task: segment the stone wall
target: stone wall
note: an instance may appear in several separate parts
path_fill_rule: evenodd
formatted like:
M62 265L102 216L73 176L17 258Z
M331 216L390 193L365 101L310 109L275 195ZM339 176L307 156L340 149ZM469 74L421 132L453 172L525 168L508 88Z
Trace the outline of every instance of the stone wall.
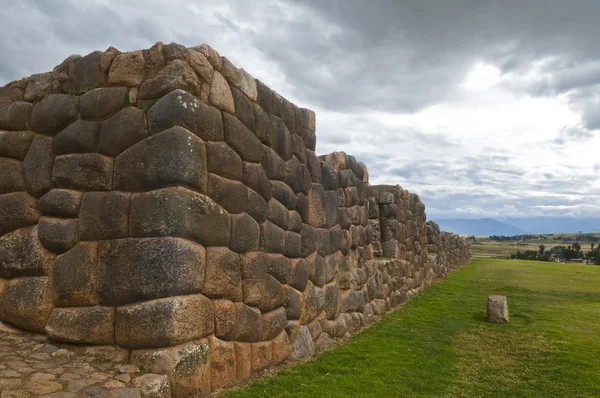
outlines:
M118 346L130 350L130 361L170 377L174 396L191 396L229 387L271 366L310 357L336 339L348 336L470 258L470 250L457 236L443 232L432 222L426 223L425 208L418 196L396 186L369 186L366 166L342 152L317 157L314 112L295 106L206 45L188 49L180 45L158 43L148 50L122 53L113 48L81 57L72 55L52 71L13 82L0 89L0 320L21 328L45 334L60 342Z

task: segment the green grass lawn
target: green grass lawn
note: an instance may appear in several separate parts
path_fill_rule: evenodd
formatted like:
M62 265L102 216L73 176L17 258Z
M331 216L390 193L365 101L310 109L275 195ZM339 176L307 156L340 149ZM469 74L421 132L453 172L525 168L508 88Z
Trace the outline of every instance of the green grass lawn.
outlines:
M600 266L506 260L473 260L470 264L454 272L371 327L318 358L254 382L243 388L223 393L220 397L506 397L600 397ZM486 300L488 294L503 294L508 297L510 324L491 324L486 322Z

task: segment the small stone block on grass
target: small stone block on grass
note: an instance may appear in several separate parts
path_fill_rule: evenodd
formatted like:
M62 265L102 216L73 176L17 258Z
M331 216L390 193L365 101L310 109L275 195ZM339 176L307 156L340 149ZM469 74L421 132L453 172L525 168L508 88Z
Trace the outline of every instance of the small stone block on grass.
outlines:
M489 295L488 298L487 309L488 317L488 321L494 323L507 323L509 320L509 316L506 296L496 295Z

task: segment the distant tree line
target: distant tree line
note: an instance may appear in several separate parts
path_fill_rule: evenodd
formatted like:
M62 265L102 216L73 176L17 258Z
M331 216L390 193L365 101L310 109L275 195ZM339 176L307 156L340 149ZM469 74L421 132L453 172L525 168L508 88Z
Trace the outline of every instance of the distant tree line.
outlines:
M507 236L501 235L493 235L489 236L489 239L495 241L505 241L520 240L524 241L529 240L547 240L549 236L542 235L538 235L524 234L522 235Z
M550 250L546 250L546 245L540 245L538 251L533 250L519 251L509 257L512 259L544 261L553 261L555 258L563 261L569 261L575 259L586 259L596 265L600 265L600 245L596 246L593 242L591 245L591 250L584 253L579 242L575 242L573 245L563 246L564 245L553 246Z

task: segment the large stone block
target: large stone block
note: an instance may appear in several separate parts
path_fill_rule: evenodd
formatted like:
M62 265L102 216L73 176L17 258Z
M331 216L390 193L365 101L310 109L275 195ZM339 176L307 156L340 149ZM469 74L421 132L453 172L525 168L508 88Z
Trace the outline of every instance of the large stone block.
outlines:
M207 173L206 168L206 154L203 141L189 131L179 127L174 127L147 138L126 150L115 159L114 182L114 189L128 191L154 189L177 184L187 185L202 192L206 190Z
M250 216L260 224L267 220L268 212L268 207L267 203L259 194L252 190L248 189L248 195L245 210Z
M173 347L161 349L135 350L131 351L131 362L137 365L142 366L149 372L168 375L170 380L172 393L174 397L188 397L209 395L211 388L210 346L207 338Z
M101 304L118 305L139 301L172 296L194 294L201 292L204 281L205 259L205 250L202 246L181 238L146 238L142 239L125 239L109 241L100 241L98 248L98 266Z
M206 296L212 298L227 299L233 301L243 301L242 281L241 270L239 255L225 247L210 247L206 249L206 265L205 282L202 291Z
M269 209L268 216L269 221L270 221L279 227L285 230L289 230L289 212L285 206L275 199L273 199L268 202Z
M94 121L76 120L59 133L53 140L54 150L57 155L76 153L86 153L95 152L102 124L101 122Z
M25 277L11 280L6 288L0 312L0 317L2 320L27 330L40 333L44 333L44 329L48 319L53 309L51 291L50 278L46 277Z
M264 252L253 252L242 255L242 275L244 299L245 304L259 308L263 312L268 312L283 305L285 294L284 288L280 282L272 276L268 274L269 262Z
M210 90L209 99L210 103L216 107L230 114L235 114L235 105L231 89L225 78L216 70L213 75L212 81L210 86Z
M112 307L103 307L95 306L93 307L71 308L55 308L52 313L45 328L45 332L49 337L58 341L81 344L115 345L115 309Z
M249 191L247 187L241 182L224 178L212 173L209 173L208 178L208 196L230 213L234 214L238 214L246 211L252 215L248 210L247 206Z
M298 160L294 155L292 158L285 163L284 170L284 176L283 180L295 193L299 192L303 192L307 193L310 188L310 184L308 180L306 182L308 185L308 187L304 187L305 183L303 170L302 166Z
M279 308L274 310L266 313L262 315L262 331L261 340L265 341L273 339L277 336L283 331L286 324L286 310L283 306Z
M40 197L52 188L52 173L55 157L52 138L36 135L23 162L23 174L28 192L38 197Z
M235 110L235 116L249 129L254 132L259 136L260 134L256 128L255 124L254 115L254 103L240 91L237 88L233 87L231 89L233 97Z
M128 237L129 204L132 194L114 191L112 192L88 192L84 194L79 217L80 240L100 240L124 238Z
M128 92L128 87L108 87L104 88L96 88L80 96L79 101L80 118L87 120L97 120L101 121L110 117L121 110L124 106L124 99Z
M306 258L307 264L307 269L308 277L314 285L322 287L328 282L327 278L328 276L326 271L325 262L322 256L315 252Z
M148 136L148 129L145 112L135 107L125 107L107 120L103 122L98 141L98 152L112 157L116 157L125 150L142 140Z
M237 371L235 345L233 342L226 342L212 336L209 338L211 362L211 386L212 390L230 387L235 384L237 380L236 375Z
M283 330L279 335L272 340L272 360L271 364L274 366L280 365L282 363L291 356L291 345L287 333Z
M326 227L327 221L326 207L327 197L322 184L312 184L312 188L308 196L308 205L307 224L308 224L316 228L322 228Z
M260 238L260 228L258 223L249 215L245 213L231 215L231 238L229 244L229 248L234 251L240 253L250 252L258 250Z
M83 194L82 192L73 190L61 189L53 189L39 199L39 205L40 211L45 215L71 218L78 217Z
M326 315L327 319L332 320L336 319L341 309L341 292L339 287L334 283L328 285L324 287L325 299L324 308Z
M207 142L206 145L208 171L226 178L239 181L242 180L243 167L241 158L226 142Z
M272 253L276 253L283 254L285 250L285 231L270 221L268 220L260 224L260 241L259 246L260 250L265 252Z
M236 379L239 381L247 379L251 376L251 343L234 343L236 356Z
M289 161L292 157L292 140L291 135L283 120L276 116L270 115L272 127L271 136L271 146L273 149L284 161Z
M78 154L63 155L56 157L53 170L52 178L53 186L59 188L72 188L87 191L101 191L110 190L112 185L113 167L113 159L99 154L90 153Z
M194 48L188 50L189 62L196 72L206 83L211 84L214 72L214 68L210 62L204 54L196 49Z
M261 162L262 156L263 154L262 145L258 137L251 131L239 120L234 116L225 113L223 114L224 128L224 134L225 140L241 157L243 161L257 163Z
M0 194L13 192L26 191L25 184L23 177L23 171L22 162L14 159L0 157Z
M150 134L155 134L175 126L183 127L196 135L206 141L222 141L224 136L223 133L223 122L221 114L219 110L200 101L193 95L182 90L174 90L163 97L151 107L148 113L148 122L150 130Z
M212 302L201 294L165 298L118 307L116 311L116 324L115 337L117 345L128 348L156 348L172 346L199 339L214 332L214 312Z
M32 104L28 102L16 101L4 106L0 107L0 129L13 130L15 131L20 130L28 130L33 108Z
M38 238L38 232L37 227L24 227L16 230L0 237L0 277L8 279L25 276L41 276L48 275L52 268L54 261L54 255L43 248Z
M290 358L294 360L300 360L308 358L314 355L315 350L312 338L309 330L307 326L303 325L299 327L299 329L296 338L292 340L292 342Z
M35 136L34 132L28 131L0 131L0 156L11 158L18 160L22 160L24 159Z
M188 92L199 95L201 84L193 68L182 60L176 59L160 70L156 76L142 83L137 97L142 100L159 98L174 90L181 89Z
M255 132L257 133L258 137L263 144L270 147L271 145L272 127L270 117L260 105L256 103L253 103L254 115Z
M315 286L309 281L306 288L303 293L302 305L301 310L301 314L299 319L301 324L306 324L310 322L315 319L319 312L319 298Z
M222 70L223 75L233 86L237 88L252 101L257 101L258 96L257 91L257 84L254 78L247 73L244 69L237 69L226 57L222 57Z
M145 63L142 51L135 51L117 55L111 64L108 75L108 82L112 85L119 85L131 87L136 87L141 84L144 76L144 63Z
M248 306L243 303L236 303L226 300L214 300L215 316L215 336L223 340L234 341L252 342L259 341L261 337L262 325L262 316L260 311L256 308Z
M31 131L45 135L54 136L73 122L78 119L79 113L79 102L77 97L65 94L51 94L36 104L33 108L31 115ZM18 128L23 131L26 128Z
M271 181L272 193L273 197L279 202L284 205L287 209L292 210L296 210L297 199L296 195L292 189L288 185L283 182L277 181Z
M271 349L271 341L267 342L261 342L251 343L251 370L253 374L267 368L271 363L272 356Z
M230 234L230 218L226 211L207 196L183 187L170 187L144 193L134 194L131 199L131 211L129 219L129 236L184 236L199 242L206 246L225 246L229 244Z
M69 307L94 306L98 304L99 298L98 294L99 290L97 261L98 261L98 242L79 242L75 247L63 254L57 257L54 265L52 269L52 282L53 300L56 306L61 307Z
M38 231L39 239L45 248L55 253L63 253L75 246L79 240L79 223L78 219L68 219L45 217L40 217L38 225Z
M268 264L268 273L280 282L280 283L285 284L287 281L290 270L290 259L289 259L283 255L277 254L266 254L264 257Z
M272 195L272 188L268 178L261 164L257 163L253 163L243 162L243 173L242 182L247 186L252 189L264 198L267 202L271 199Z
M109 68L112 61L120 52L111 46L107 51L103 52L97 51L93 52L70 63L68 67L68 78L64 87L66 91L78 93L92 86L103 86L106 82Z
M286 164L280 156L272 149L264 145L263 144L261 159L261 163L270 181L271 180L276 180L283 181L285 174L285 168Z

